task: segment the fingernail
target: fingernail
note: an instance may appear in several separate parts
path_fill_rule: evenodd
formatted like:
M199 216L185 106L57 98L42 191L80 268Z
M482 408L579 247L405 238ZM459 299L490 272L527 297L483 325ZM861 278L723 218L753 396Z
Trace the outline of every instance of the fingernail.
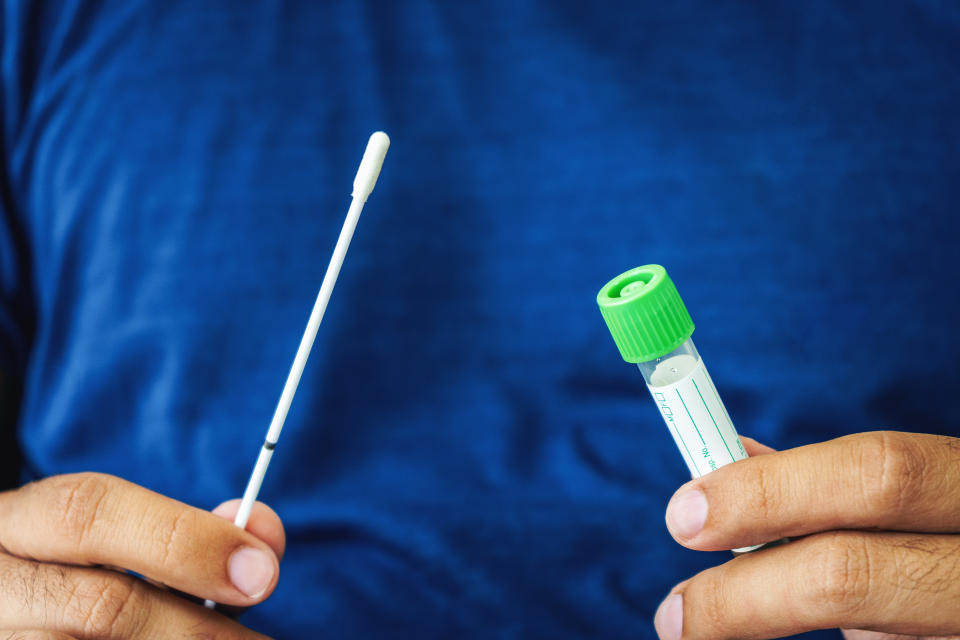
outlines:
M654 623L655 628L660 640L679 640L682 632L683 603L681 594L672 594L663 601L655 614Z
M707 517L708 507L707 499L702 491L693 488L682 490L672 498L667 508L666 517L667 527L674 536L682 538L691 538L703 529Z
M264 551L248 547L244 547L233 553L228 562L228 572L232 583L239 591L252 598L257 598L263 594L272 582L275 572L273 559Z

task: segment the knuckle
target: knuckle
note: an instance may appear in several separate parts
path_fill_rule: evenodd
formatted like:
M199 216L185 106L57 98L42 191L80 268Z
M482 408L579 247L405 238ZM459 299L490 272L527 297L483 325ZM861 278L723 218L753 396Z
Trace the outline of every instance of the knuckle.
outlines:
M703 571L690 580L684 589L684 619L693 628L707 628L707 626L718 629L728 627L728 620L731 609L729 599L730 594L724 577L724 567L720 566Z
M746 497L750 509L758 518L767 519L779 513L783 506L776 483L770 472L768 461L757 457L754 464L745 465L740 469L744 476L741 486L751 488Z
M95 473L77 473L53 479L54 507L60 530L63 535L80 547L87 541L99 518L106 499L111 489L111 476Z
M140 624L140 614L145 608L146 603L141 584L131 577L118 575L84 579L76 585L64 610L72 624L83 630L84 635L95 637L136 637Z
M912 439L902 434L881 431L870 434L858 442L858 462L861 494L866 502L866 508L873 513L881 513L892 517L902 512L905 506L911 504L917 496L920 489L918 485L922 478L923 455L918 444Z
M185 561L185 545L196 544L196 538L191 532L196 531L196 513L188 509L178 509L165 516L157 529L158 533L154 538L154 556L163 568L179 568Z
M814 555L822 560L812 582L812 598L815 605L826 611L831 611L840 616L855 612L861 609L870 595L872 575L870 550L865 536L852 532L835 532L815 537L821 548Z

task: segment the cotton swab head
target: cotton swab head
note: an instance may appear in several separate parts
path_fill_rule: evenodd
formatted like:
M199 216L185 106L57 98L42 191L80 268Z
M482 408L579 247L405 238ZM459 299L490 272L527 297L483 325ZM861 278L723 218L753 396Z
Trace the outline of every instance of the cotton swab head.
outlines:
M381 170L390 141L386 133L378 131L370 136L367 146L354 181L352 197L365 201L373 190Z

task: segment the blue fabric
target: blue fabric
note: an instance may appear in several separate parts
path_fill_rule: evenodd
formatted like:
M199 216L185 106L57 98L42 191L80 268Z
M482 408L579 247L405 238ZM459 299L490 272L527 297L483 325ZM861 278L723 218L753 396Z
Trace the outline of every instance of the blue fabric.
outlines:
M668 497L685 479L684 465L633 367L621 362L595 306L595 293L610 277L641 263L666 265L698 325L694 338L741 433L783 448L877 427L960 434L951 403L958 391L957 200L960 195L960 10L949 2L807 3L359 2L7 2L2 18L2 215L0 219L0 365L25 384L18 430L31 476L86 470L107 471L203 508L240 494L263 437L348 204L349 185L369 132L383 128L394 142L357 233L261 495L286 522L290 545L276 595L244 616L248 625L281 638L348 637L654 638L650 617L672 584L730 556L684 551L669 539L661 517Z

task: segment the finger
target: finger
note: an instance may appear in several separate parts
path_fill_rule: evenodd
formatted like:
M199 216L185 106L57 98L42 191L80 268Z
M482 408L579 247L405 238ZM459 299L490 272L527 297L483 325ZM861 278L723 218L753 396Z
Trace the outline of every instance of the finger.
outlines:
M278 558L282 560L285 550L286 539L283 524L276 512L266 504L259 502L255 502L252 508L248 522L245 529L270 546ZM233 523L241 502L239 498L221 504L210 512Z
M37 629L28 630L0 629L0 640L77 640L73 637L62 633L48 631Z
M843 627L867 628L888 633L930 636L960 634L956 605L960 597L960 536L892 533L866 533L847 531L818 534L786 545L741 556L721 566L704 571L676 588L658 610L656 624L662 640L696 640L739 638L774 638L813 630Z
M847 640L907 640L907 637L898 634L894 634L875 631L863 630L841 630L843 637Z
M752 438L744 436L740 436L740 439L749 457L750 456L758 456L776 452L777 450L762 443Z
M259 502L255 502L250 514L246 530L255 535L269 545L282 561L285 549L285 534L282 523L278 515L268 506ZM241 499L235 499L223 503L210 512L233 523L241 503ZM242 607L234 607L220 604L216 609L222 614L234 617L241 615L246 608Z
M255 536L208 512L194 508L114 477L101 474L84 473L50 478L0 495L0 545L12 555L44 561L84 565L118 565L192 595L238 606L249 606L264 599L275 587L280 563L271 547Z
M852 630L846 629L841 630L845 640L921 640L915 636L895 634L864 630ZM923 640L960 640L960 636L929 636L922 639Z
M956 490L960 483L960 440L941 436L875 431L739 461L684 484L671 499L666 514L667 526L674 538L685 546L706 551L736 548L815 532L846 528L872 528L924 532L960 532L960 512Z
M0 628L42 628L53 634L53 638L74 637L80 640L159 640L188 637L215 639L246 640L260 639L264 637L219 614L152 587L134 577L104 570L39 563L0 554Z

